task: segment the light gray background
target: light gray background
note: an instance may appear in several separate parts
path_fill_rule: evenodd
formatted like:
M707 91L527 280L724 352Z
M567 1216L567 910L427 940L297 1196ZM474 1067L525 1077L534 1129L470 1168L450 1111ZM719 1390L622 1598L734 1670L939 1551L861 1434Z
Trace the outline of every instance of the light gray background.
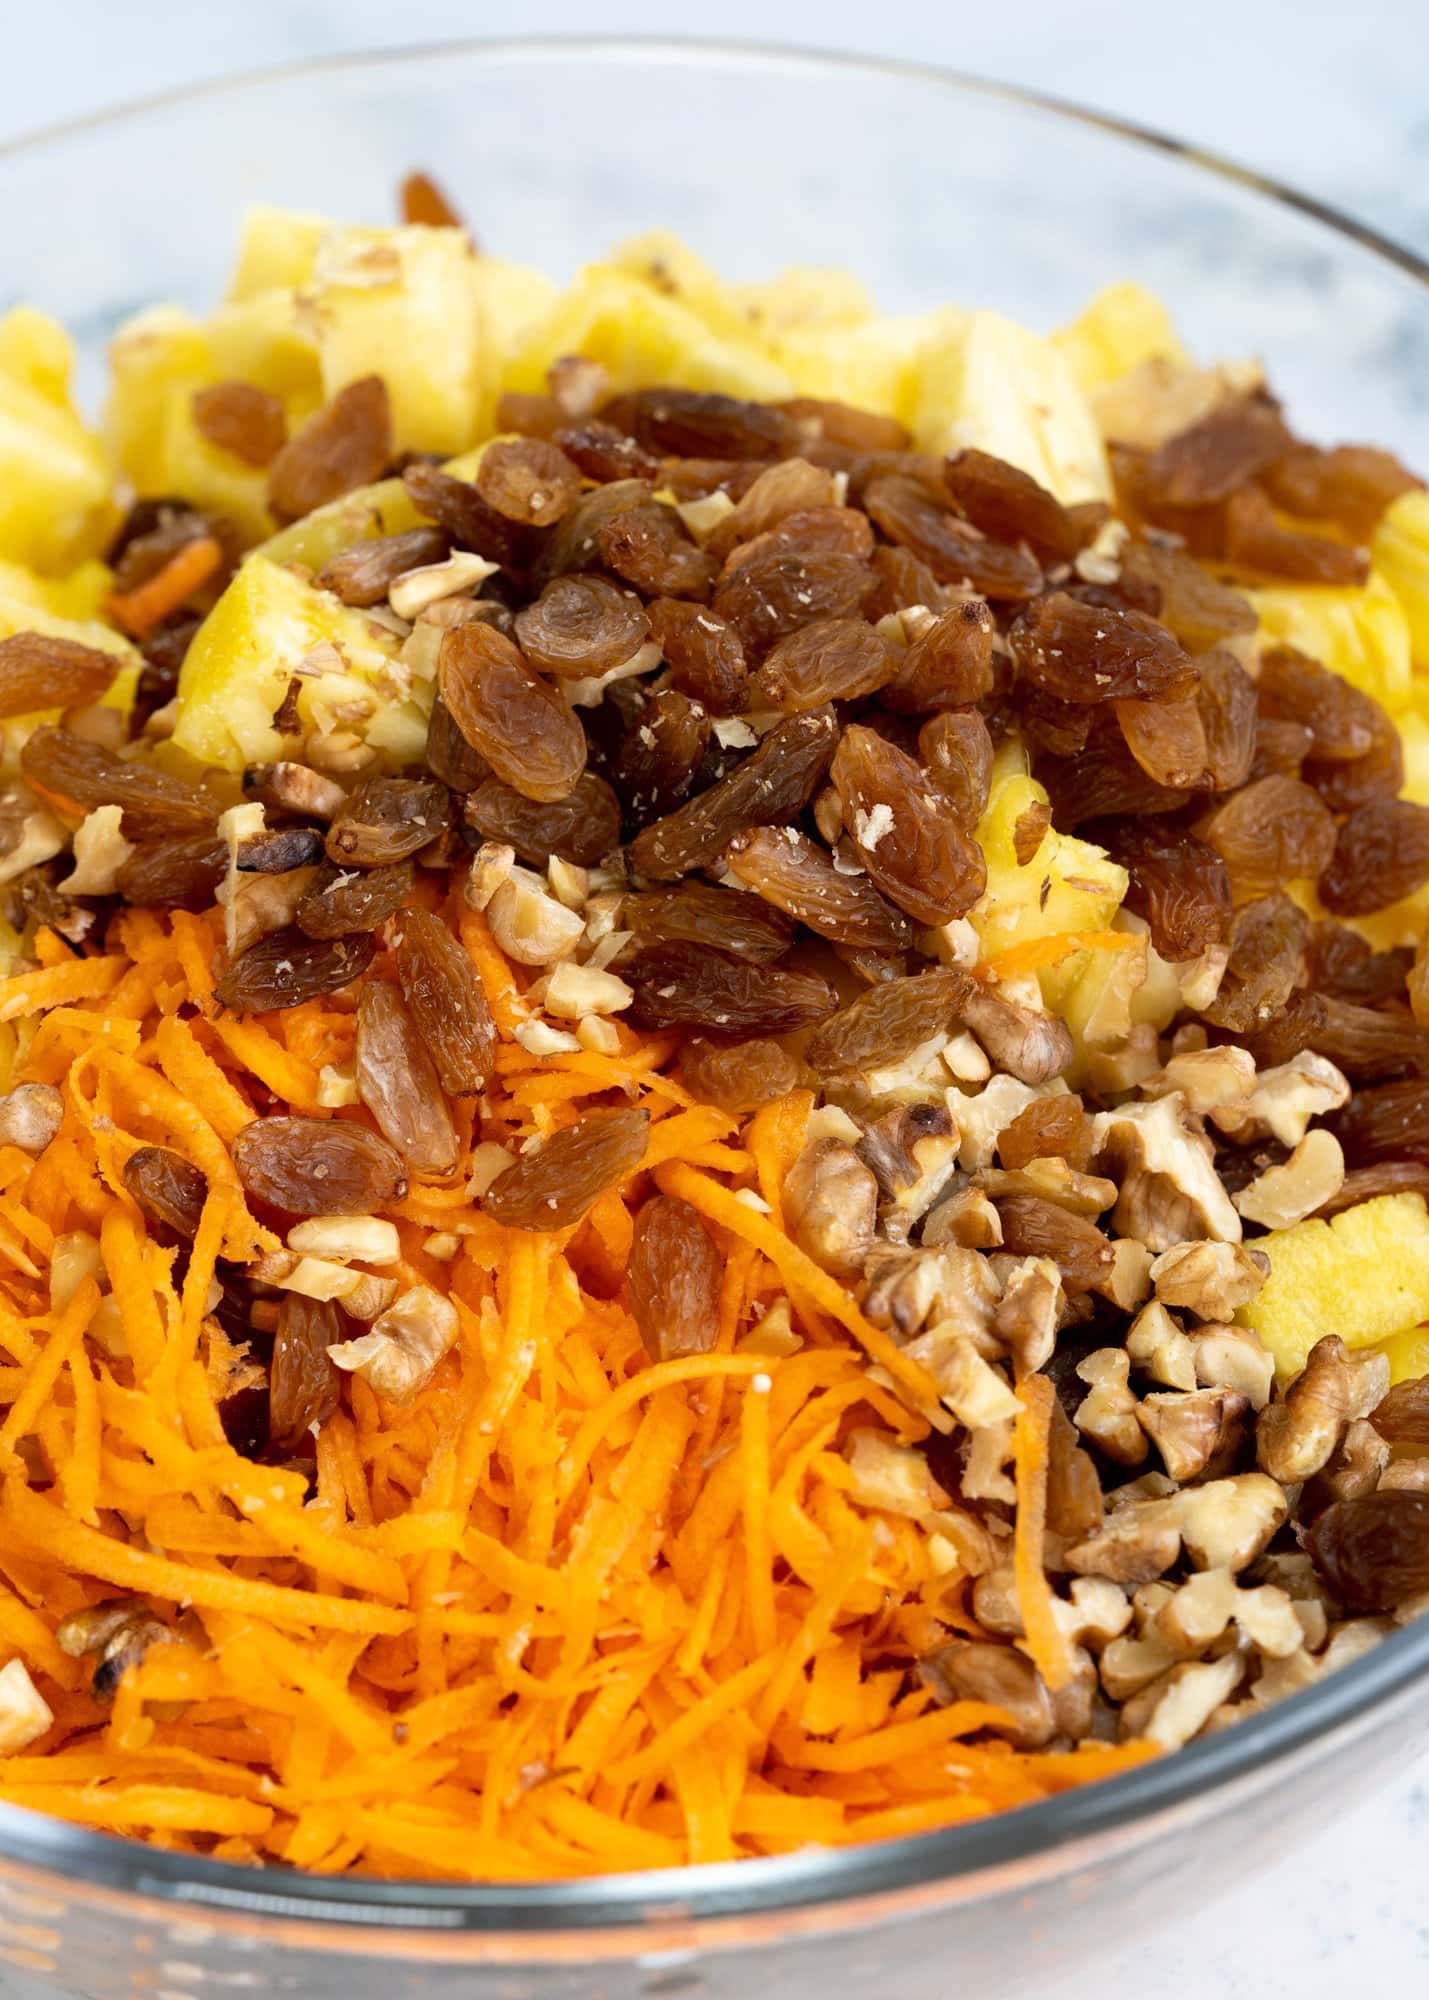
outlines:
M1141 0L775 0L731 0L700 10L647 0L524 0L519 8L436 0L246 0L246 4L152 4L152 0L75 0L45 8L12 0L2 7L7 88L0 102L0 140L122 100L257 66L353 49L482 35L609 31L702 34L816 45L927 61L1026 84L1189 138L1292 182L1429 254L1429 7L1421 0ZM1096 2000L1138 2000L1161 1991L1188 2000L1329 2000L1332 1995L1423 1991L1429 1966L1429 1907L1423 1892L1429 1852L1429 1762L1421 1762L1355 1814L1313 1834L1293 1860L1255 1879L1207 1912L1188 1879L1185 1923L1145 1944L1122 1947L1095 1978ZM1082 1981L1046 1989L1045 2000L1069 2000ZM22 2000L2 1979L0 1995Z

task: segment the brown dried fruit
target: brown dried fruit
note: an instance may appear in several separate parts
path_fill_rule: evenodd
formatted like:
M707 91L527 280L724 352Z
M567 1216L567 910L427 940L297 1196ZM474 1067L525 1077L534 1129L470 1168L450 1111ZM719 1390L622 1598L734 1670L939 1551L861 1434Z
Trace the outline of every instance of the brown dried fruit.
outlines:
M855 451L901 451L909 446L909 434L901 423L892 417L838 401L811 397L799 397L786 400L777 406L796 421L805 439L819 438Z
M840 798L844 824L876 886L920 923L937 926L963 914L980 897L987 879L982 850L940 802L928 778L915 761L870 729L856 724L845 731L833 761L831 776Z
M255 384L244 380L228 380L195 391L190 402L194 428L210 443L256 469L269 466L288 439L284 406L279 398Z
M352 490L379 480L392 456L392 425L387 387L381 377L373 374L346 385L281 448L270 464L268 487L269 505L280 520L295 520Z
M655 480L660 472L659 460L635 440L608 423L591 418L555 432L553 441L587 478L603 483L630 479Z
M907 919L881 896L866 874L841 873L825 848L794 828L757 828L736 838L725 853L731 870L757 894L821 936L871 952L895 952L912 947L913 930Z
M1195 660L1201 677L1197 695L1206 744L1205 768L1212 788L1218 791L1234 790L1248 781L1258 748L1257 685L1229 648L1213 647Z
M1296 994L1283 1012L1247 1041L1258 1067L1274 1067L1307 1047L1327 1057L1359 1083L1429 1070L1429 1031L1419 1028L1407 1014L1363 1007L1322 994ZM1402 1146L1393 1149L1402 1154L1413 1149Z
M642 479L622 479L583 493L564 519L544 535L532 569L537 582L544 583L564 574L597 570L601 564L600 533L606 524L624 512L647 502L652 496L652 484Z
M796 421L774 405L739 400L725 395L668 387L639 390L606 406L601 413L606 420L622 428L652 452L684 457L741 460L780 458L797 449L801 437Z
M689 791L708 753L713 727L705 708L672 686L650 696L642 704L617 753L611 771L627 820L637 827L672 811Z
M1361 758L1374 748L1382 733L1384 712L1377 703L1339 675L1291 647L1275 647L1262 655L1257 686L1259 712L1266 717L1303 723L1311 731L1311 746L1307 754L1317 761L1342 762Z
M1150 701L1119 701L1113 706L1126 744L1137 764L1157 783L1170 789L1185 790L1209 785L1209 750L1198 690L1194 696L1176 700Z
M895 652L874 628L859 618L833 618L806 625L775 643L754 677L754 688L760 698L759 705L795 713L817 708L830 701L858 699L874 692L893 676L897 663Z
M650 1029L686 1025L721 1035L779 1034L807 1027L833 1013L837 1000L833 987L821 977L732 957L708 944L681 940L646 946L622 964L621 973L636 995L630 1016L633 1023Z
M318 586L333 592L344 604L365 608L383 603L394 581L412 569L444 561L450 549L449 538L443 530L432 526L355 543L332 558L315 579Z
M1051 797L1054 822L1060 830L1069 831L1108 815L1140 818L1184 810L1188 793L1157 785L1133 759L1111 710L1074 709L1067 705L1068 711L1092 717L1091 727L1080 745L1050 756L1036 755L1034 772ZM1024 733L1039 739L1026 720L1026 704L1019 693L1019 718Z
M429 721L425 750L426 763L435 777L453 791L464 794L475 790L489 773L487 762L462 735L439 693L434 701Z
M1389 1489L1334 1503L1319 1515L1304 1540L1326 1589L1352 1614L1388 1611L1429 1588L1429 1494L1405 1489Z
M833 477L829 471L797 456L763 468L737 502L733 512L720 521L705 541L715 555L723 557L737 546L767 533L788 517L834 505L835 494Z
M998 602L1019 602L1035 596L1043 583L1038 560L1025 548L1016 548L986 537L940 502L917 480L897 473L873 478L862 493L867 512L890 540L907 548L927 564L939 581L975 591Z
M1264 467L1285 453L1293 441L1272 398L1260 391L1226 398L1200 420L1172 437L1152 454L1146 469L1149 483L1162 503L1172 507L1199 507L1227 499L1253 481Z
M20 751L20 768L27 781L39 792L88 809L115 803L123 807L122 828L125 837L135 842L209 834L217 820L213 802L183 780L153 765L125 759L60 727L44 726L31 733Z
M1403 785L1405 773L1402 741L1392 720L1381 712L1378 739L1368 754L1348 762L1318 762L1308 757L1300 775L1313 787L1329 811L1344 816L1376 801L1396 799Z
M965 828L974 830L987 804L995 748L986 723L978 710L969 708L942 712L923 724L918 737L919 754L935 787Z
M512 846L521 860L543 868L554 854L582 866L592 866L619 845L621 821L620 803L610 785L587 770L564 799L547 803L534 802L496 778L487 779L466 801L465 819L483 838Z
M1393 1082L1355 1092L1349 1103L1327 1121L1353 1166L1367 1166L1406 1160L1429 1164L1429 1084L1417 1078Z
M1334 521L1356 541L1368 541L1389 503L1422 483L1389 452L1358 444L1325 449L1299 443L1265 469L1262 482L1273 501L1287 513L1309 520Z
M801 510L786 516L773 527L733 545L725 558L721 579L730 579L752 563L772 562L776 557L849 556L867 563L875 549L874 529L867 516L856 508L827 505Z
M1339 1192L1316 1211L1317 1217L1326 1219L1381 1195L1405 1192L1422 1194L1429 1199L1429 1164L1417 1161L1391 1160L1368 1166L1354 1168L1347 1172Z
M0 641L0 720L27 714L41 709L83 706L98 700L109 687L121 663L116 655L63 638L23 629Z
M182 908L201 910L210 907L227 870L226 844L207 833L182 839L166 839L140 844L118 872L115 885L122 898L131 905Z
M298 928L311 938L332 939L372 933L404 906L414 880L412 863L405 861L365 870L350 870L329 862L319 872L294 912Z
M1402 1381L1392 1386L1371 1414L1370 1421L1383 1438L1397 1445L1429 1446L1429 1376Z
M1389 1000L1403 1000L1415 954L1406 947L1375 952L1366 939L1346 926L1327 920L1316 923L1310 931L1306 983L1317 991L1372 1007Z
M1322 536L1286 529L1278 522L1268 496L1258 487L1248 487L1235 494L1226 505L1225 553L1228 559L1249 569L1276 577L1316 584L1351 586L1361 584L1369 572L1366 552Z
M1324 905L1339 915L1363 916L1412 895L1429 877L1429 809L1405 799L1383 799L1359 807L1340 827L1333 855L1318 884Z
M400 210L403 223L433 227L461 228L471 241L471 235L458 212L437 181L423 170L415 170L404 177L400 189Z
M1182 551L1158 542L1137 541L1128 545L1122 555L1118 588L1123 592L1138 593L1149 590L1156 600L1147 607L1175 636L1190 654L1198 654L1233 636L1254 632L1258 620L1248 598L1215 579L1202 565Z
M877 587L866 608L867 615L875 620L898 610L920 606L936 611L944 605L949 594L939 582L929 567L910 550L881 542L872 553L871 564L878 578Z
M882 692L882 705L900 714L918 714L963 707L990 695L994 685L993 651L996 625L985 599L965 596L919 631L905 650L894 676Z
M565 573L546 585L537 601L516 614L515 635L523 652L537 667L560 676L596 676L630 659L649 635L649 620L636 596L599 576Z
M387 866L418 852L441 834L450 820L450 797L445 786L433 780L375 777L359 782L333 816L324 841L329 859L342 866L361 869Z
M348 936L318 940L290 927L262 938L235 959L214 987L219 1004L238 1013L280 1011L348 985L370 966L376 948L372 936Z
M328 1358L328 1349L344 1338L340 1310L334 1303L317 1301L289 1291L280 1301L269 1374L269 1435L271 1445L281 1451L296 1451L309 1445L314 1427L323 1425L336 1411L340 1398L340 1373Z
M996 1204L1002 1225L1004 1249L1021 1256L1048 1256L1059 1266L1068 1289L1085 1289L1104 1280L1113 1268L1114 1254L1109 1240L1093 1223L1058 1205L1035 1196L1021 1194L1002 1197Z
M1302 764L1313 740L1310 730L1299 723L1284 722L1258 717L1255 736L1255 752L1248 777L1251 782L1276 773L1299 778Z
M1077 1171L1086 1171L1092 1152L1092 1129L1079 1096L1072 1092L1035 1099L997 1135L997 1150L1001 1165L1007 1169L1018 1169L1039 1158L1060 1158Z
M397 987L380 980L369 980L361 989L357 1015L355 1067L359 1096L384 1134L416 1174L443 1177L454 1169L459 1151L457 1136L434 1064Z
M1090 605L1061 590L1040 599L1015 621L1008 636L1020 676L1063 701L1091 704L1112 700L1165 700L1192 697L1199 681L1195 666L1169 631L1145 614Z
M484 449L474 480L478 495L499 514L521 526L548 528L567 514L582 492L581 471L556 444L536 438L497 439Z
M482 1209L491 1219L510 1227L541 1231L562 1230L579 1221L602 1194L618 1185L639 1167L646 1149L649 1118L646 1110L626 1108L590 1113L554 1134L535 1152L523 1154L497 1180L482 1199Z
M800 1064L776 1041L757 1038L729 1044L694 1035L681 1053L681 1075L687 1089L695 1096L736 1116L750 1112L798 1087L803 1073Z
M570 793L585 767L587 747L581 724L555 690L534 673L515 645L489 626L470 623L448 631L441 644L438 668L441 697L461 734L501 778L527 797L549 803Z
M861 557L840 552L775 550L752 557L721 582L712 601L715 613L734 627L747 655L759 660L780 640L801 627L826 618L855 618L862 610L874 587L874 575Z
M723 1264L721 1256L695 1209L679 1198L657 1194L644 1203L636 1218L625 1278L631 1312L651 1360L663 1361L712 1351L717 1341Z
M711 609L666 597L657 599L648 606L651 635L669 663L671 684L715 716L736 715L745 704L749 678L741 640L735 630Z
M1070 561L1089 538L1081 523L1039 482L1014 465L977 449L964 449L947 458L943 478L960 511L985 535L1007 544L1028 543L1038 555L1057 561Z
M627 896L622 903L620 922L632 931L638 945L683 942L706 944L759 965L780 958L792 943L794 927L787 917L757 897L690 878L671 888L651 890Z
M631 845L630 856L637 870L655 880L669 880L715 862L733 837L754 825L785 824L797 817L813 794L832 757L837 726L831 708L789 718L767 733L755 751L715 785L640 834Z
M1293 879L1319 880L1335 852L1336 830L1333 818L1313 790L1299 780L1272 775L1247 786L1228 798L1198 824L1197 835L1224 860L1238 898L1264 894Z
M404 998L415 1029L434 1062L444 1090L455 1097L474 1095L484 1088L494 1068L498 1037L483 987L471 958L444 923L427 911L413 909L404 920L394 956Z
M183 1156L165 1147L147 1145L139 1147L125 1162L122 1172L123 1183L150 1223L157 1221L182 1239L190 1242L197 1232L209 1190L207 1177Z
M695 543L673 507L653 499L622 511L603 523L598 533L598 545L603 564L645 595L678 598L703 598L713 586L719 569L715 556Z
M287 1213L298 1215L369 1215L407 1195L407 1171L399 1153L381 1136L362 1125L346 1120L298 1116L259 1118L239 1132L232 1144L232 1159L245 1191Z
M923 1042L955 1025L967 994L968 975L954 968L944 968L878 982L822 1024L808 1042L806 1059L817 1074L825 1076L850 1076L893 1063Z
M472 482L459 479L433 465L419 461L405 467L402 476L406 490L417 510L437 523L455 545L505 567L524 568L532 545L532 534L501 515L483 499Z
M1129 870L1131 880L1125 905L1148 922L1155 950L1172 962L1195 958L1222 938L1231 916L1231 895L1228 874L1218 855L1183 827L1163 825L1154 820L1119 820L1094 825L1090 835Z
M1309 919L1287 896L1277 893L1241 906L1234 914L1229 935L1230 957L1215 999L1201 1010L1205 1019L1234 1033L1249 1034L1259 1030L1282 1010L1305 975L1305 953L1310 931Z

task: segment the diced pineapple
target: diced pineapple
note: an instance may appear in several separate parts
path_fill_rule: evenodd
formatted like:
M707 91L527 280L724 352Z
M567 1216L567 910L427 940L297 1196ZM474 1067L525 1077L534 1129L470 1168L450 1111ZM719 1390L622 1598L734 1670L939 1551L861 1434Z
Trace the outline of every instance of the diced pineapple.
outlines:
M1404 755L1404 776L1400 795L1422 805L1429 805L1429 682L1417 676L1412 691L1414 706L1396 717Z
M1409 627L1403 606L1383 575L1373 569L1364 587L1288 586L1248 592L1259 618L1262 639L1274 644L1287 644L1307 653L1395 712L1407 707L1411 693L1411 656Z
M1236 1314L1237 1321L1253 1329L1273 1356L1282 1381L1298 1373L1315 1341L1333 1332L1353 1350L1382 1342L1429 1317L1429 1215L1420 1194L1382 1195L1349 1209L1330 1221L1309 1220L1259 1239L1255 1247L1270 1256L1271 1272L1259 1294Z
M109 347L110 383L103 422L104 435L114 457L142 494L167 492L165 457L165 413L171 388L181 384L192 390L213 378L211 353L204 327L180 307L159 305L139 313L124 324Z
M671 232L652 229L622 243L613 250L601 268L635 278L659 296L673 301L692 313L720 339L737 345L754 344L750 322L727 285L689 246Z
M193 639L181 672L173 740L177 747L203 762L233 770L280 755L281 740L271 720L299 663L309 662L299 709L306 727L314 727L336 707L414 709L410 735L417 735L417 703L396 699L390 691L374 700L371 686L396 657L398 638L257 552L247 558ZM325 641L342 657L328 666L310 657ZM368 717L359 713L343 725L364 734ZM407 755L420 754L419 735Z
M1020 744L1005 744L993 769L988 803L975 835L987 859L987 884L983 895L967 914L982 942L984 958L1030 939L1106 928L1125 895L1128 879L1125 869L1092 844L1049 828L1037 850L1026 863L1017 863L1014 830L1025 811L1047 802L1047 791L1025 771Z
M62 620L85 621L99 618L113 584L113 573L105 563L93 557L61 577L43 577L19 564L0 560L0 599L14 606L17 617L20 606L29 606ZM126 643L106 625L103 629L116 650Z
M1102 290L1075 320L1051 334L1051 343L1066 362L1076 382L1088 392L1123 375L1147 359L1164 358L1178 363L1189 361L1164 302L1136 282L1122 282Z
M1417 1380L1429 1373L1429 1326L1418 1325L1377 1344L1379 1351L1387 1356L1390 1362L1392 1385L1407 1380Z
M392 478L353 490L272 534L253 552L279 564L301 563L315 571L325 566L336 554L354 542L402 532L421 524L423 518L413 505L401 478Z
M244 380L267 390L284 401L291 430L320 405L324 395L317 347L291 292L274 288L217 308L205 325L212 380Z
M68 405L73 367L73 344L67 332L57 321L31 307L20 304L0 318L0 373L21 383L49 401L64 406Z
M384 377L391 400L395 448L455 453L476 441L482 396L482 319L474 277L474 255L463 230L412 225L390 230L337 227L322 237L303 305L319 351L324 395L328 399L349 382L374 373Z
M775 343L796 328L849 326L872 320L877 309L868 291L852 273L818 267L788 267L773 281L730 286L730 294L747 324L759 338Z
M86 429L68 398L71 346L60 328L29 308L20 308L0 319L0 557L46 573L63 571L101 549L117 518L110 468L99 440Z
M1429 492L1418 490L1403 494L1386 510L1371 541L1373 566L1397 598L1408 625L1412 655L1420 667L1429 670Z
M954 308L914 315L870 317L860 321L792 325L775 342L775 353L800 394L835 400L895 418L911 430L917 419L924 359L933 347L959 339L967 317Z
M562 356L578 353L602 363L616 392L663 383L754 398L777 399L795 392L790 375L752 346L721 339L692 310L629 274L594 265L583 270L509 357L502 376L502 388L529 393L543 392L549 367Z
M165 394L158 433L161 444L162 472L158 479L135 480L142 491L176 494L232 523L245 546L272 534L275 524L267 502L268 473L210 442L197 428L193 414L194 385L182 380L171 382Z
M1110 475L1101 435L1089 402L1065 359L1049 341L997 313L983 309L970 314L959 336L935 344L925 355L914 429L920 447L938 453L976 446L1025 470L1067 504L1111 497Z
M234 302L276 288L291 290L309 282L319 242L332 225L326 217L255 204L244 212L241 222L238 254L228 296Z

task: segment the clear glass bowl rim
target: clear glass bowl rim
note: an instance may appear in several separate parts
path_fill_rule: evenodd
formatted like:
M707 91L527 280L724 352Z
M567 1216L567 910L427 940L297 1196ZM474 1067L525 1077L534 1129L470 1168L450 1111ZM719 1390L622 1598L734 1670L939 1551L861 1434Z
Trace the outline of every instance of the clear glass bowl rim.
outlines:
M1388 1637L1367 1656L1247 1721L1128 1772L1028 1806L941 1831L854 1847L684 1868L531 1883L461 1884L422 1879L312 1876L271 1866L261 1871L160 1850L0 1803L0 1861L58 1874L71 1882L178 1903L196 1920L204 1913L310 1919L335 1934L383 1927L427 1936L623 1930L677 1917L686 1923L776 1914L947 1883L974 1892L976 1875L1030 1862L1071 1844L1117 1833L1282 1763L1429 1679L1429 1617ZM770 42L596 33L591 35L458 38L279 64L161 92L33 130L0 144L0 164L196 102L262 92L268 86L382 68L400 70L439 59L545 60L580 55L594 62L714 62L826 74L852 70L993 100L1186 161L1188 168L1294 211L1429 288L1429 259L1333 206L1244 164L1129 120L1044 93L934 65Z

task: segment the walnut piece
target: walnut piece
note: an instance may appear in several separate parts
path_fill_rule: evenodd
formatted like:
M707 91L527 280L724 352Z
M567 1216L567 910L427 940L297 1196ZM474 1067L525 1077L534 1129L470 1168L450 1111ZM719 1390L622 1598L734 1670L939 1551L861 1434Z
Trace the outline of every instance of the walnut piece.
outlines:
M1203 1321L1225 1321L1258 1293L1270 1269L1265 1253L1237 1242L1204 1241L1182 1243L1164 1251L1150 1267L1157 1298L1166 1306L1187 1310Z
M1305 1049L1283 1064L1259 1073L1254 1091L1242 1101L1213 1108L1210 1115L1219 1130L1243 1143L1269 1134L1290 1148L1300 1144L1312 1120L1349 1102L1350 1086L1342 1072L1324 1057Z
M1242 1234L1240 1220L1215 1170L1213 1148L1202 1127L1187 1114L1184 1095L1175 1092L1146 1103L1130 1103L1096 1114L1093 1123L1094 1138L1093 1167L1118 1181L1119 1193L1112 1219L1119 1234L1137 1239L1157 1253L1200 1238L1238 1244Z
M825 1138L806 1145L787 1175L783 1192L786 1216L791 1232L802 1249L823 1268L838 1276L851 1276L860 1270L874 1240L879 1190L873 1172L844 1140Z
M1287 1485L1302 1481L1323 1470L1343 1441L1350 1422L1370 1416L1389 1389L1390 1363L1385 1355L1374 1353L1352 1357L1340 1337L1328 1334L1310 1350L1304 1368L1287 1389L1283 1399L1262 1409L1257 1424L1257 1459L1264 1470Z
M1248 1398L1234 1391L1199 1387L1191 1391L1170 1391L1147 1394L1138 1407L1139 1424L1159 1449L1169 1477L1185 1483L1231 1465L1242 1440L1250 1407Z
M1346 1172L1343 1151L1335 1136L1321 1127L1308 1130L1285 1162L1266 1168L1233 1199L1241 1217L1269 1229L1286 1229L1318 1211L1341 1190Z
M1089 1385L1089 1392L1076 1411L1074 1421L1077 1428L1115 1462L1129 1466L1141 1463L1147 1457L1147 1441L1137 1415L1137 1400L1129 1386L1129 1357L1123 1349L1103 1348L1088 1355L1076 1366L1077 1377Z

